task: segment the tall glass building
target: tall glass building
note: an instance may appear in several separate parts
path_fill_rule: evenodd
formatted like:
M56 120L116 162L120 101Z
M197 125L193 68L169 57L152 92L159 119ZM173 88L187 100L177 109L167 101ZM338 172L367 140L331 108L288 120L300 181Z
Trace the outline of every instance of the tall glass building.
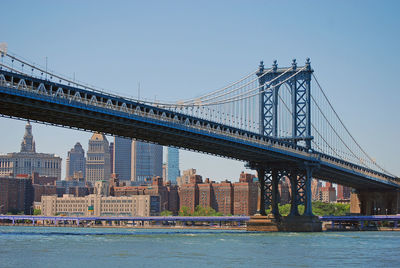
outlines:
M156 176L162 177L163 150L163 147L160 145L148 143L137 141L132 141L132 151L131 180L141 182L148 178Z
M168 147L167 150L167 172L166 170L167 181L169 181L173 184L176 184L176 178L180 176L179 163L179 149L170 147Z
M132 140L130 139L123 138L119 137L115 137L114 143L113 160L113 173L115 173L119 175L118 179L123 180L130 180L131 178L131 154Z
M78 141L70 151L68 151L68 156L66 162L66 177L73 177L75 172L81 172L84 177L85 175L85 169L86 163L85 152L82 146Z

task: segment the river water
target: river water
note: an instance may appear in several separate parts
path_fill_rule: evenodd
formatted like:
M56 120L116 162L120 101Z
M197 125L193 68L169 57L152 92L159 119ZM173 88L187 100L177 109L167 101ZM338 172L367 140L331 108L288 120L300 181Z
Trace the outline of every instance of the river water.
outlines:
M0 267L175 267L332 267L400 267L400 232L334 232L312 233L250 233L245 231L172 229L133 229L42 227L22 227L0 226Z

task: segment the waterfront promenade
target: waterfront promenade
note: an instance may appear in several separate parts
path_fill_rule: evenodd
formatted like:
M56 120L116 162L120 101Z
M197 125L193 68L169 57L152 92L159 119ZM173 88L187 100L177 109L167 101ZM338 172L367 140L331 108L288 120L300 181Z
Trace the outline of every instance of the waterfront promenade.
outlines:
M218 229L222 228L237 229L245 229L246 224L250 220L250 216L162 216L140 217L89 217L67 216L45 216L23 215L0 215L0 225L17 226L75 227L105 227L128 228L191 228ZM324 223L324 230L339 231L386 230L399 231L400 214L396 215L382 215L360 216L322 216L318 219Z
M91 217L69 216L45 216L23 215L0 215L0 224L14 225L20 223L32 225L51 226L57 226L61 225L90 227L101 226L126 227L141 227L155 225L169 225L173 226L177 225L184 226L220 226L218 227L227 226L245 226L245 223L251 218L248 216L161 216L139 217Z

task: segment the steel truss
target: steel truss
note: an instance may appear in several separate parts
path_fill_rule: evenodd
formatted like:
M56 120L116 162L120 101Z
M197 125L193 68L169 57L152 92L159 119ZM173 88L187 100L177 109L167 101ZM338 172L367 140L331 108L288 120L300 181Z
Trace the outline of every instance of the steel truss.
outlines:
M279 90L282 85L280 83L297 72L297 63L294 59L292 65L290 72L286 69L279 69L275 60L272 66L272 71L264 75L264 65L261 61L257 74L259 78L260 90L259 112L260 116L260 134L273 137L278 137L278 106ZM311 78L313 70L311 68L309 59L307 59L305 68L285 83L289 86L291 92L292 112L292 133L291 137L285 137L295 144L299 141L304 141L306 148L311 149L311 142L312 138L311 133Z
M299 205L305 205L305 209L302 215L313 216L312 211L311 200L312 196L311 191L311 183L313 171L318 167L318 163L308 162L300 163L295 167L286 167L283 165L275 164L267 165L251 164L248 166L257 170L260 186L261 196L260 194L259 213L262 215L267 215L265 210L271 208L271 212L277 219L281 216L279 212L278 205L280 202L280 196L278 187L280 180L284 177L288 177L291 185L291 205L290 216L299 216L300 214L298 208Z

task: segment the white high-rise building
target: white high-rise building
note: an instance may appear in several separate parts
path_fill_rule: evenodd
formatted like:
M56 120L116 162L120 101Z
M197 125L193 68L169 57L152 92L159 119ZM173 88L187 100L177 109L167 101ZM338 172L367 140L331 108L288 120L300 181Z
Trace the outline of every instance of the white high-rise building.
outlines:
M86 181L87 181L94 185L96 181L103 180L109 181L111 168L109 148L109 144L107 139L105 135L101 133L94 133L89 141L89 147L87 152L86 167Z

